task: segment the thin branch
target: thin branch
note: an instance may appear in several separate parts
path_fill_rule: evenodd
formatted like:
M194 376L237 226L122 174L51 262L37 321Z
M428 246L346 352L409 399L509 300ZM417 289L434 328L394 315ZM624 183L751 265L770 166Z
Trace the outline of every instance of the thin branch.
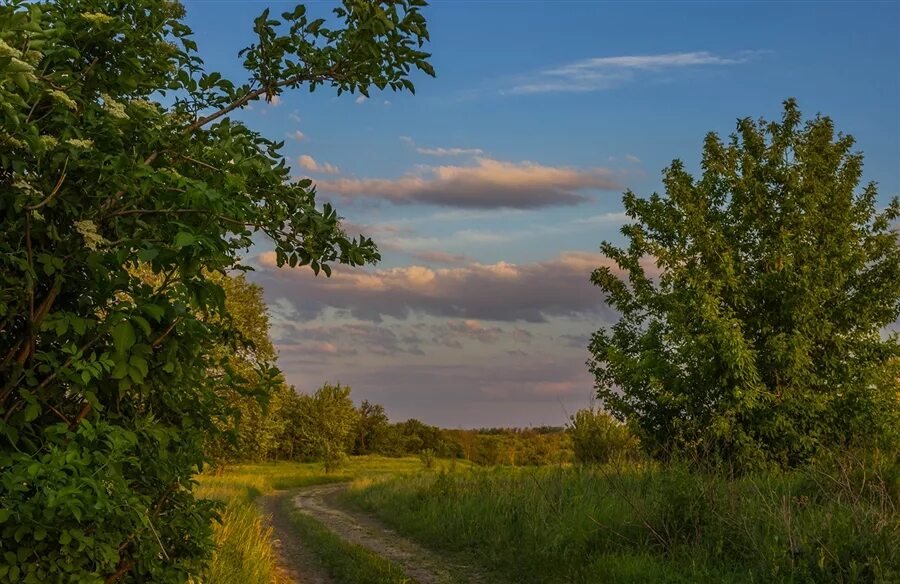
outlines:
M65 179L68 160L68 156L64 163L62 172L54 188L48 196L38 204L24 207L26 210L31 211L39 209L47 204L58 194Z
M187 136L211 122L237 109L258 98L269 90L298 84L305 81L318 81L337 77L337 66L335 65L325 72L318 74L299 74L288 78L270 87L262 87L247 93L227 106L207 116L201 117L186 127L180 132L182 136ZM106 211L128 190L124 187L105 201L101 208ZM154 151L144 160L144 164L149 165L159 157L159 151Z

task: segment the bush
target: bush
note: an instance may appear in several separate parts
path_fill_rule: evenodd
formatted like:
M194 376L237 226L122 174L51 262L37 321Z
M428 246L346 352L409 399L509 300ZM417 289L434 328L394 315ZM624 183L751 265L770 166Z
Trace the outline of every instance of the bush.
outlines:
M626 425L619 422L605 412L591 408L580 410L570 418L569 432L571 436L576 461L585 464L605 463L613 461L632 460L639 455L639 442Z
M429 448L428 449L424 449L420 452L419 457L423 464L426 469L432 469L434 466L436 458L435 451Z

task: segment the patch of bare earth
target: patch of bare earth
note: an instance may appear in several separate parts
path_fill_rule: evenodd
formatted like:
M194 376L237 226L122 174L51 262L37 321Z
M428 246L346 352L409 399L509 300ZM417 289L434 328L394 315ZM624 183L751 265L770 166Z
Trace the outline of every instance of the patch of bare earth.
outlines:
M391 561L403 569L406 574L420 584L481 583L487 581L470 567L450 562L446 558L432 552L397 534L369 515L340 507L336 501L339 494L347 488L347 484L328 484L307 487L292 492L292 501L299 510L322 523L331 531L347 541L365 548Z
M286 584L334 584L334 580L320 567L312 551L304 543L292 527L283 509L283 501L291 496L294 491L284 491L260 498L259 503L266 521L273 529L273 544L278 560L278 570L279 582Z

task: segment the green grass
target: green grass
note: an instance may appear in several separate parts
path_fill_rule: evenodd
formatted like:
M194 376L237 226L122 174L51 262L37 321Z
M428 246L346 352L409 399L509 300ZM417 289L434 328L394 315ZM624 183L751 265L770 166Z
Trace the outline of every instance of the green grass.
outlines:
M900 582L900 518L898 514L900 478L896 457L887 457L876 464L844 461L827 468L794 473L768 474L732 480L724 476L690 473L679 467L631 466L623 468L561 468L480 470L451 473L421 473L414 477L359 481L344 499L379 516L396 530L432 548L468 556L501 579L522 584L648 582Z
M254 501L257 497L279 490L324 483L357 480L376 480L380 477L414 473L423 466L419 458L394 458L368 456L352 458L341 471L326 474L321 463L275 463L236 465L221 472L203 474L197 477L198 485L195 492L198 497L222 501L225 505L220 521L214 527L216 550L205 572L196 580L196 584L279 584L276 568L276 560L271 541L271 529L267 528ZM342 548L340 540L314 519L296 514L291 520L311 543L312 548L328 571L341 581L380 584L409 582L396 567L360 548L346 544ZM360 579L362 574L371 573L373 579Z
M284 500L284 509L296 531L310 548L314 550L318 561L335 580L342 584L415 584L414 580L407 576L398 566L360 546L349 543L334 534L318 521L300 512L289 501Z

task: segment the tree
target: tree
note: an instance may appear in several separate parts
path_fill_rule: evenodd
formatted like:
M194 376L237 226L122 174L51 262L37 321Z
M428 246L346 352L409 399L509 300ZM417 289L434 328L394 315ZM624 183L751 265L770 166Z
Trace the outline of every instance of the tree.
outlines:
M216 348L220 358L225 358L233 375L243 380L238 384L219 387L220 392L228 404L228 410L223 420L222 433L211 436L206 445L207 456L215 461L264 460L273 456L276 446L275 441L286 421L282 415L283 396L287 389L280 373L274 365L276 353L269 336L269 319L261 287L248 281L242 273L230 276L214 273L208 277L223 288L229 324L241 338L242 344L236 352L226 345Z
M300 407L296 410L297 417L292 429L298 445L296 451L304 456L324 462L326 472L333 470L342 463L353 446L359 415L350 398L350 386L333 385L326 383L311 396L307 395L300 396Z
M358 408L359 418L353 453L361 455L384 451L387 446L389 426L389 420L383 406L379 404L374 404L364 400Z
M894 223L900 214L897 198L879 213L876 185L870 183L858 191L863 159L850 136L836 134L831 119L819 115L803 124L794 100L788 100L780 123L742 119L727 145L711 132L705 140L701 177L695 180L676 159L662 175L667 195L642 199L626 191L623 205L634 223L622 229L630 244L624 249L605 242L601 248L616 266L597 269L591 278L622 317L612 328L593 335L590 366L606 409L640 429L641 441L658 455L679 451L748 468L800 465L824 448L882 439L898 426L898 336L881 332L900 314L900 248Z
M230 322L222 286L208 275L241 268L239 257L255 238L269 237L279 265L304 265L330 275L332 264L362 265L380 259L370 239L347 237L330 205L318 206L310 180L292 181L278 142L265 138L228 115L262 97L270 101L287 89L331 87L337 93L368 93L370 87L414 90L408 73L414 68L434 74L421 47L428 37L420 0L345 0L329 21L309 19L302 5L274 19L267 10L253 23L257 41L241 52L249 79L239 84L204 69L178 3L164 0L60 0L48 3L13 0L0 4L0 360L0 545L6 552L0 578L10 581L183 582L208 552L214 504L193 498L192 477L204 462L203 446L229 415L222 388L252 389L217 348L227 344L236 353L247 346ZM142 264L161 278L159 287L147 284L134 272Z

